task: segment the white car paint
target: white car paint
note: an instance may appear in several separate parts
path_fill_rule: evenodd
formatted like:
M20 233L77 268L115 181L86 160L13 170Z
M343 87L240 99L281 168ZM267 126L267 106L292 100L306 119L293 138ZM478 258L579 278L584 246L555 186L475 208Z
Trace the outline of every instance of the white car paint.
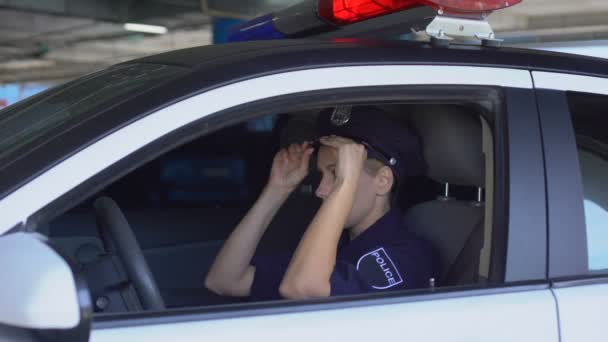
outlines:
M345 341L351 342L390 341L408 341L443 342L450 341L473 342L479 341L508 342L530 341L539 342L559 342L555 301L549 289L535 291L427 301L334 310L329 310L204 321L92 330L91 342L118 342L143 341L150 342L229 341L240 342L247 340L271 342Z
M593 57L608 59L608 40L587 40L583 41L573 41L559 42L539 43L519 44L511 45L514 47L527 49L531 49L551 51L563 53L577 54L578 55Z
M454 66L402 65L388 65L386 66L346 66L295 71L276 74L243 81L221 87L187 99L149 115L103 138L60 163L15 191L0 201L0 234L4 233L16 225L26 221L28 217L62 195L111 165L155 140L185 125L213 113L242 104L271 97L315 90L370 86L428 84L483 85L532 89L532 84L529 72L522 70L499 68Z
M80 310L74 277L70 268L66 261L41 240L46 238L36 233L15 233L0 237L0 287L0 323L18 327L41 329L68 329L77 326L80 320Z
M535 87L541 89L547 89L565 91L573 91L608 95L608 78L595 77L569 74L537 71L533 71L532 74L534 81Z
M592 285L553 289L558 303L559 313L559 319L561 330L561 342L577 342L581 341L590 342L604 342L608 340L608 330L606 326L606 321L608 305L608 284Z

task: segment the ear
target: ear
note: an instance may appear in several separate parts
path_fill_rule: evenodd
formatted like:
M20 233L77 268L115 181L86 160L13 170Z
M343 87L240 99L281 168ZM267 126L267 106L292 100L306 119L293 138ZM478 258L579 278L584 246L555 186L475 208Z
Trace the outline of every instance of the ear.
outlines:
M376 182L377 188L376 190L378 195L383 196L390 194L394 182L394 178L392 170L388 166L384 166L377 172L376 177Z

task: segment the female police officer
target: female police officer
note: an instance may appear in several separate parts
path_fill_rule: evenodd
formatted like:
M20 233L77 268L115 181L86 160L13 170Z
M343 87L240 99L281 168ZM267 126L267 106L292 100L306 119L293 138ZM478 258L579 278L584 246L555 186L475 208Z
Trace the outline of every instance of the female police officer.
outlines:
M397 289L425 287L437 273L435 252L426 242L410 235L401 223L401 214L397 208L391 208L391 198L398 182L421 171L421 163L417 138L407 129L392 121L378 108L366 106L358 107L342 106L321 113L318 122L319 146L317 168L322 172L322 179L315 194L324 200L293 254L253 257L256 247L269 224L283 203L307 174L309 161L314 149L310 143L295 144L279 151L274 158L268 183L256 202L229 237L217 256L205 280L206 287L217 294L233 296L249 296L254 300L286 298L297 299ZM348 229L348 242L341 239L344 229Z

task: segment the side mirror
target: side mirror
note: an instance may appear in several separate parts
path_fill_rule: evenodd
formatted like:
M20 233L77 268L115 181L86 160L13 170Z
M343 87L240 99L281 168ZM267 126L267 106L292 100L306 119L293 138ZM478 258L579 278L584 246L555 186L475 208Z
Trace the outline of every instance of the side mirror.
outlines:
M86 334L87 339L90 332L91 307L89 294L85 284L73 270L66 260L48 244L44 236L32 233L15 233L0 237L0 270L2 291L0 291L0 324L12 327L38 331L47 333L65 331L73 335L76 330L84 330L75 334L82 336Z

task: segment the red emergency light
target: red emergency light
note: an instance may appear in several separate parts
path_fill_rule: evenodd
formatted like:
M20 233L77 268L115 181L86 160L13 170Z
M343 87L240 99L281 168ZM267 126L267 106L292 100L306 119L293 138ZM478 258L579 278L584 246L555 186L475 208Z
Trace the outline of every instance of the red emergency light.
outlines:
M339 25L350 24L368 19L401 11L421 6L431 6L442 13L465 14L485 13L515 5L523 1L521 0L319 0L319 6L318 8L320 17L332 23Z

